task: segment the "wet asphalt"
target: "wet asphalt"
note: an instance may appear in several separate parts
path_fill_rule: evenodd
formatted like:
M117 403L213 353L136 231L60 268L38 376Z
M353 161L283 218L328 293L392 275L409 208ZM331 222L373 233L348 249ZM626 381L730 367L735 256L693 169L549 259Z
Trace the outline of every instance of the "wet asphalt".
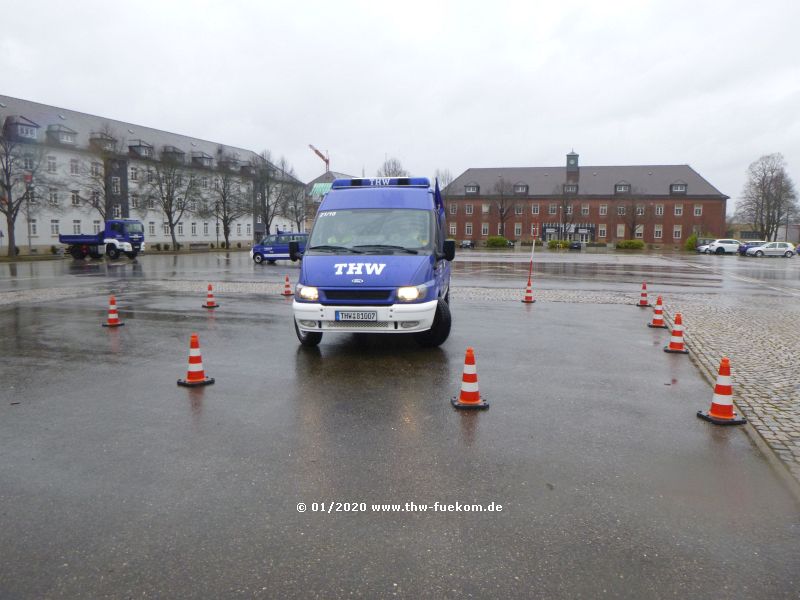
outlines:
M712 391L688 357L662 353L670 334L644 326L650 315L631 305L465 301L452 300L453 331L442 348L424 350L399 336L326 335L318 349L300 348L292 330L290 302L276 294L218 294L219 310L202 310L205 281L280 281L293 266L253 267L246 256L143 257L135 264L28 263L18 267L16 278L2 264L0 290L87 286L82 299L0 306L0 452L0 598L385 598L663 598L797 598L800 587L800 506L741 428L714 427L694 417L709 406ZM758 290L759 274L742 271L731 275L703 258L642 260L625 261L616 275L616 261L585 256L540 262L542 286L606 289L616 284L630 293L643 271L665 268L666 278L713 295L727 289ZM514 254L509 261L478 254L454 264L454 285L496 285L527 265ZM474 346L481 393L492 405L487 412L457 412L449 403L459 390L466 346ZM373 512L372 504L501 504L500 512ZM175 383L186 375L189 335L198 332L205 370L215 385L186 390ZM116 291L124 328L102 328L108 291ZM148 284L157 280L197 280L197 295L167 291ZM330 502L366 504L365 512L326 512ZM795 281L788 272L770 283L792 291ZM770 261L757 269L795 269L798 265ZM607 272L581 280L580 264Z

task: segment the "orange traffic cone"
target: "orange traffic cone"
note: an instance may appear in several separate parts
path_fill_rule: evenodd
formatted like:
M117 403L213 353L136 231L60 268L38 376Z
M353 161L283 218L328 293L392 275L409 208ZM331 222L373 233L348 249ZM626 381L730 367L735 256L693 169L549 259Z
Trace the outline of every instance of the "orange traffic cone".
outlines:
M684 347L682 317L681 313L676 313L672 332L669 344L664 347L664 351L670 353L679 353L688 354L689 350Z
M473 347L468 347L466 351L460 394L458 398L452 398L451 402L454 407L461 409L488 409L490 404L480 397L478 386L478 380L474 352Z
M293 296L293 292L292 292L288 275L286 275L285 278L285 282L284 291L283 289L282 295L286 297L291 296Z
M641 292L640 299L637 305L639 307L648 307L652 306L648 301L647 291L647 287L646 282L643 282Z
M531 276L529 276L526 289L524 298L520 301L527 304L531 303L535 303L535 299L533 298L532 289L532 285Z
M181 386L191 387L212 384L215 382L215 378L210 378L205 376L199 344L199 339L197 333L192 333L190 341L190 345L187 374L186 379L178 379L177 384Z
M663 319L663 312L662 297L658 295L654 311L652 322L647 324L650 328L668 328Z
M208 309L213 309L219 307L220 305L216 303L213 293L213 287L211 283L208 284L207 298L206 303L201 306Z
M719 425L726 425L745 424L746 418L738 418L733 409L732 396L732 389L730 371L730 363L728 357L723 357L721 361L715 387L710 409L706 412L698 411L696 415L700 418Z
M111 295L109 301L109 308L108 313L107 322L102 324L102 326L114 328L115 327L124 326L124 323L120 321L118 316L115 297L114 295Z

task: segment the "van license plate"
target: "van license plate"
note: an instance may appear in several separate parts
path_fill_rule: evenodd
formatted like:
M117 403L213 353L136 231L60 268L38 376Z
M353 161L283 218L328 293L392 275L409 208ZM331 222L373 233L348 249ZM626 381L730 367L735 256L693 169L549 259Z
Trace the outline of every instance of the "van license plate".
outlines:
M377 311L336 311L335 314L336 321L377 321Z

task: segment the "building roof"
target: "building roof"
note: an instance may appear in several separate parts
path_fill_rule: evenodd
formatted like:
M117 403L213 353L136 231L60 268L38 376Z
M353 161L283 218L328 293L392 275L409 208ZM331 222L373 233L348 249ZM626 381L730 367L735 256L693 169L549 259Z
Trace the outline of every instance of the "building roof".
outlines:
M137 146L143 142L159 151L168 146L179 150L187 155L199 153L203 153L218 160L224 156L238 159L239 164L246 164L253 160L260 160L259 155L253 151L228 145L98 116L12 97L0 95L0 125L9 117L31 121L46 128L55 124L76 132L75 147L83 149L90 147L90 137L107 132L112 134L122 147Z
M578 184L578 196L614 196L616 183L628 183L632 195L670 196L670 185L678 183L686 184L686 197L712 196L724 199L729 198L713 186L688 165L636 165L631 166L580 166L577 180L572 175L568 181L566 167L470 168L451 182L447 189L447 196L452 197L465 196L465 185L479 185L479 195L497 195L496 186L502 177L504 184L513 186L519 184L528 186L528 196L550 196L562 193L562 186L567 183Z

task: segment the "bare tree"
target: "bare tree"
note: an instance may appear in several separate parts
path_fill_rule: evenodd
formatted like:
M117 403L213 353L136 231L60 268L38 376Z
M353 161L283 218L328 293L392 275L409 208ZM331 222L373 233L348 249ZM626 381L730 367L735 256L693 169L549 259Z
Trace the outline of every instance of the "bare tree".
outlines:
M34 178L42 162L43 151L30 144L24 144L18 141L12 131L4 129L0 134L0 213L6 216L8 236L8 257L14 257L16 252L15 224L20 211L25 205L27 213L30 209L31 195L34 191Z
M494 186L495 197L494 202L498 215L499 231L499 235L505 236L505 223L512 214L515 201L513 194L513 187L511 183L506 181L500 176Z
M253 178L256 196L256 207L257 215L261 217L268 234L272 223L280 208L280 195L281 169L272 163L270 150L263 150L260 155L250 161L250 168ZM285 164L285 158L280 160Z
M84 181L88 193L86 197L81 198L82 202L93 210L97 211L103 220L108 219L112 211L112 194L111 161L125 155L125 140L119 137L114 129L107 123L102 125L99 131L93 132L89 146L88 165L81 163L80 173Z
M752 225L765 240L776 240L778 227L788 221L789 217L798 211L797 197L793 181L786 172L785 158L779 152L761 157L748 167L748 178L736 211L738 220Z
M434 179L438 180L440 189L443 197L445 197L447 189L454 179L449 169L436 169L434 175Z
M297 231L301 231L304 222L306 217L305 196L305 187L298 183L286 182L281 188L281 195L282 199L281 204L282 211L284 215L295 223Z
M386 159L383 164L378 170L377 175L379 177L406 177L410 174L404 169L400 160L394 157Z
M237 220L252 213L252 208L250 200L241 190L241 179L234 173L222 167L217 179L211 201L205 204L199 211L200 216L213 216L221 223L225 247L230 248L230 237L233 223Z
M185 212L189 211L191 204L197 201L198 191L196 178L188 176L185 172L184 166L179 157L171 152L162 151L158 161L153 161L151 180L147 184L157 207L163 212L167 221L174 248L178 247L176 236L176 226L181 220Z

